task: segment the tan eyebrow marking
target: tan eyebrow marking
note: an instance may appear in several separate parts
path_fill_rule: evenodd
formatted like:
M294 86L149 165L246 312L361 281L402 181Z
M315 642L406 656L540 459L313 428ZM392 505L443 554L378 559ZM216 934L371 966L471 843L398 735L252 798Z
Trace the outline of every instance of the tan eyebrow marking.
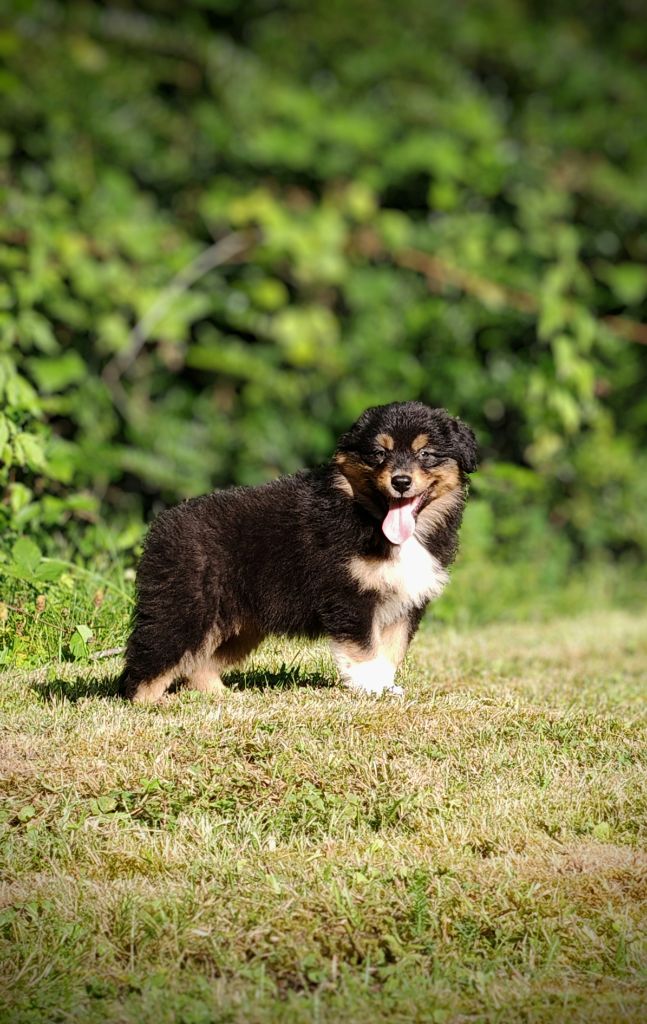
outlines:
M394 449L394 440L392 436L386 433L382 433L377 435L376 440L377 444L381 445L385 449L390 451Z
M428 444L429 440L429 436L423 433L418 435L411 443L411 447L414 452L417 452L423 448Z

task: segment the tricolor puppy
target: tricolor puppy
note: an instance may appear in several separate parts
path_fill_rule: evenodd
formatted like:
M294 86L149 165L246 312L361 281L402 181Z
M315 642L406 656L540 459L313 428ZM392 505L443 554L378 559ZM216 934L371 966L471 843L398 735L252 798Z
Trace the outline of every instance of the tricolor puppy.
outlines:
M161 514L152 525L138 571L136 612L121 683L121 694L138 701L157 701L175 681L212 694L222 689L221 670L243 659L268 634L309 637L327 636L343 683L359 692L402 694L394 676L429 601L439 596L447 582L466 497L466 475L476 469L477 449L473 431L447 413L414 401L369 408L340 440L331 463L256 487L238 487L188 501Z

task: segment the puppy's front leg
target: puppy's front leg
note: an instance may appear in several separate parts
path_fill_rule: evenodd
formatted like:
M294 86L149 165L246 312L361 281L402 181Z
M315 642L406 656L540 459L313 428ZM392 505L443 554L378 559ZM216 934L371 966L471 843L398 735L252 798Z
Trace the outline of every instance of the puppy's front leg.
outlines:
M333 640L330 645L342 682L350 688L367 694L403 696L403 689L394 682L396 670L406 650L408 635L408 624L404 621L392 624L384 629L376 637L375 633L367 645L346 641Z

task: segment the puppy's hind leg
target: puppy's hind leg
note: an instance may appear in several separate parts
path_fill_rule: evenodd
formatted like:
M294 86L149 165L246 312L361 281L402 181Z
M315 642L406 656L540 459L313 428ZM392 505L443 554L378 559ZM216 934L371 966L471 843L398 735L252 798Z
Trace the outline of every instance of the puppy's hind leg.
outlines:
M218 671L218 667L214 658L211 658L206 661L198 665L186 675L186 688L213 695L222 693L226 690Z
M119 681L119 693L123 697L137 703L154 703L160 700L179 674L179 666L175 665L169 666L153 660L139 659L133 656L132 645L128 647L126 665Z
M138 703L154 703L161 699L173 682L181 675L183 655L182 649L177 647L173 649L159 642L159 630L142 626L135 628L128 641L125 667L119 682L120 696Z
M162 674L152 679L142 681L128 688L132 691L124 694L129 697L134 703L155 703L161 699L172 683L175 677L175 672L172 671Z
M215 653L215 658L218 664L223 667L236 664L244 660L264 639L264 634L254 623L247 623L238 629L237 633L221 644Z
M219 664L215 656L215 650L219 641L220 637L212 631L205 639L200 650L195 655L186 655L182 663L182 674L185 679L186 688L213 695L224 693L224 686L219 673Z
M209 647L213 652L204 657L196 657L190 670L186 671L186 684L188 688L211 694L223 693L226 689L220 675L222 670L243 660L263 640L263 634L252 625L246 625L233 635L213 649L215 641L213 637L210 641Z

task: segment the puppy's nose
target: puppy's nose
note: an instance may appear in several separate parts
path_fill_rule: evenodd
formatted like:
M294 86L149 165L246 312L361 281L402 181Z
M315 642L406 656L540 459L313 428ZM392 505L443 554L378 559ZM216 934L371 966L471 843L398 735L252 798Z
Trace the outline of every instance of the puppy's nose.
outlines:
M391 483L394 489L403 494L410 486L412 482L412 477L405 474L399 474L393 476L391 479Z

